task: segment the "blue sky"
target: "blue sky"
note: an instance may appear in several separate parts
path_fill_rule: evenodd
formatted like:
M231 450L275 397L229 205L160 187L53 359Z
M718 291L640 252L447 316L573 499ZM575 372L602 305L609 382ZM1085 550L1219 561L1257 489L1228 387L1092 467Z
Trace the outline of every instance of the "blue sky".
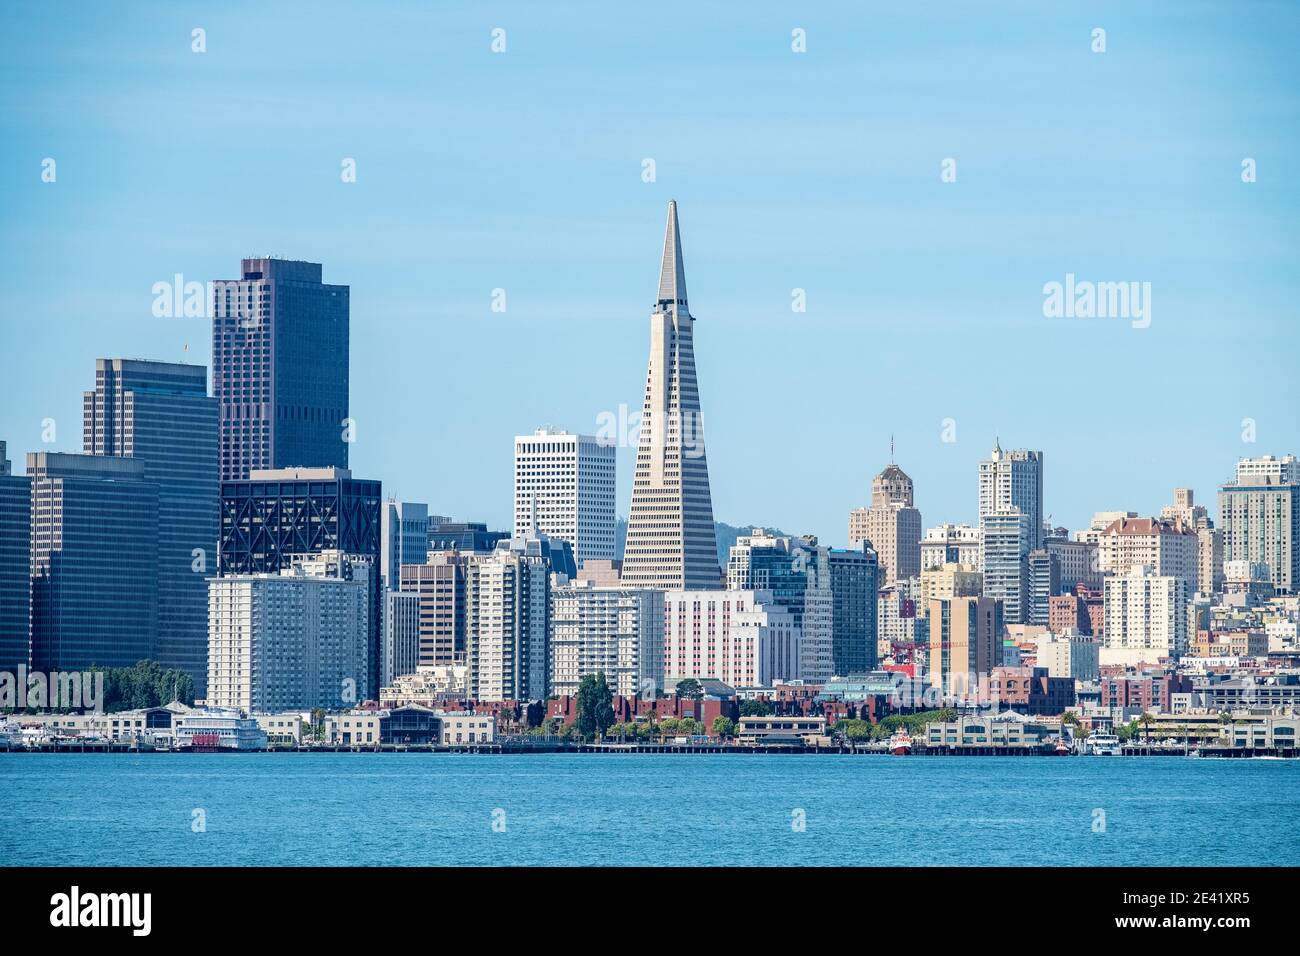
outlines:
M1098 510L1158 511L1176 485L1192 485L1207 504L1240 455L1300 453L1297 388L1299 6L1289 3L810 4L536 4L32 4L6 7L0 38L0 323L0 432L16 461L41 445L41 420L55 418L58 450L80 450L80 399L99 356L209 362L208 323L152 316L154 282L236 277L240 256L269 253L324 263L326 281L351 285L353 470L439 512L505 525L510 517L512 436L545 424L593 433L600 412L639 404L667 199L678 199L717 519L768 524L844 543L848 509L866 503L871 476L888 461L891 433L927 524L975 519L977 463L993 443L1044 450L1046 511L1073 529ZM1151 322L1044 318L1042 286L1071 272L1083 279L1152 283ZM620 451L620 515L630 499L631 450ZM1242 158L1257 160L1258 182L1241 182ZM790 51L793 28L807 30L807 53ZM340 182L343 158L357 160L357 182ZM957 160L957 182L940 182L941 161ZM207 53L190 52L193 28L206 30ZM490 311L492 289L507 290L507 312ZM494 27L506 29L506 53L489 50ZM57 160L57 182L41 182L43 158ZM791 312L793 288L806 289L807 312ZM1093 28L1106 29L1106 53L1091 52ZM1257 442L1242 442L1242 419L1255 420ZM645 157L656 160L656 182L641 181ZM957 442L941 441L945 418L955 419Z

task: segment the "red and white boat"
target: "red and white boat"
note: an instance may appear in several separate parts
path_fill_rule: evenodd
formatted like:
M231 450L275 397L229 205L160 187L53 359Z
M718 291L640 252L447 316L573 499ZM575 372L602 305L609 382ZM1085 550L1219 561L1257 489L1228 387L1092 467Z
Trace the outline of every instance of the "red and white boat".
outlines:
M1054 755L1061 756L1067 756L1071 754L1071 751L1064 738L1058 738L1053 751Z
M913 741L906 728L901 728L891 736L888 742L889 753L893 755L910 755L913 747Z

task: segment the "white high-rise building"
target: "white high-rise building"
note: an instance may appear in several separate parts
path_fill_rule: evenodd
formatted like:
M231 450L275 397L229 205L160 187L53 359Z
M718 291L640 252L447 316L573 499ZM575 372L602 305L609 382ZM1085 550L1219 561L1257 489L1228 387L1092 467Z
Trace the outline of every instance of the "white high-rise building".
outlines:
M570 542L578 566L585 560L613 560L616 554L615 469L616 447L593 438L543 428L528 436L515 436L514 445L514 537L527 536L537 532Z
M214 707L236 708L248 713L274 713L290 709L337 708L356 705L365 695L369 641L369 571L344 578L347 557L325 553L326 560L303 560L277 574L236 575L209 579L208 703Z
M546 698L549 649L549 562L543 557L500 546L490 554L478 556L465 567L465 631L470 695L478 701L539 700Z
M1003 602L1005 624L1022 624L1028 622L1030 603L1029 556L1032 551L1033 532L1030 515L1012 510L996 512L981 516L982 551L980 568L983 574L983 595Z
M1017 450L1003 451L997 442L989 458L979 463L979 516L982 520L989 515L1019 512L1029 517L1030 538L1029 551L1042 548L1043 527L1043 453L1039 451Z
M666 687L670 689L683 679L716 679L734 688L764 686L800 678L801 632L790 610L775 603L770 591L726 590L670 591L664 594L664 670Z
M663 688L663 638L664 608L663 591L597 586L586 580L573 582L551 589L551 693L558 696L575 695L583 676L602 672L614 693L627 697L645 696Z
M1162 657L1177 657L1186 653L1188 646L1188 603L1190 591L1187 583L1180 577L1155 574L1149 566L1135 566L1124 575L1106 577L1104 593L1104 628L1100 653L1100 665L1119 664L1127 666L1143 663L1157 664Z
M721 586L699 394L693 350L694 319L689 312L676 204L670 201L658 293L650 321L650 351L622 575L624 585L668 589L715 589Z

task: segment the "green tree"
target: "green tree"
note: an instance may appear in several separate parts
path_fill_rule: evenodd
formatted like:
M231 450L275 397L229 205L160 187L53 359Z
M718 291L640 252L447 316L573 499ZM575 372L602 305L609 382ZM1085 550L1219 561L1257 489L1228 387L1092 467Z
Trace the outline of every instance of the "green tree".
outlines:
M704 695L704 690L700 681L694 678L688 678L678 682L676 686L676 695L682 699L696 700L697 701L702 699Z
M590 739L603 734L614 722L614 714L612 704L613 694L602 671L582 677L576 696L576 706L577 712L575 724L578 733L585 739Z
M722 739L728 739L734 735L736 726L734 721L730 718L724 715L720 715L714 719L712 726L712 731L714 735Z
M1155 721L1155 717L1146 711L1138 718L1138 722L1141 726L1144 733L1145 741L1149 744L1151 741L1151 726Z
M740 702L739 709L739 715L742 717L762 717L771 716L773 711L770 702L765 700L745 699Z

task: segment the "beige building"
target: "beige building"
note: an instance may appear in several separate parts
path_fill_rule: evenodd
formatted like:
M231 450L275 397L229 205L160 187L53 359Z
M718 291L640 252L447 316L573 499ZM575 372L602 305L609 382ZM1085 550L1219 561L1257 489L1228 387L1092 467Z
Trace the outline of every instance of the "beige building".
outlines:
M951 721L931 723L927 725L926 744L930 747L1036 747L1042 744L1050 731L1043 724L1028 720L1014 713L1006 713L997 715L975 716L963 716Z
M928 610L929 632L929 674L931 686L941 690L945 695L960 697L977 692L980 677L990 675L994 667L1001 665L1004 627L1002 603L987 597L957 597L930 601Z
M441 741L444 746L489 743L495 739L495 718L489 714L457 713L437 713L441 728Z
M370 711L338 714L325 716L325 735L329 742L346 746L374 746L381 742L381 712Z
M849 539L851 547L857 547L860 542L868 540L878 555L882 585L921 574L922 514L914 507L912 480L899 468L891 463L872 480L871 507L855 509L849 515Z
M1098 537L1098 564L1102 571L1119 576L1127 575L1132 569L1147 566L1157 575L1177 577L1184 582L1189 593L1197 588L1200 575L1200 540L1195 528L1181 519L1131 518L1116 518Z
M946 563L938 567L922 570L920 574L921 608L928 608L931 601L938 599L949 599L957 597L980 596L983 592L983 575L975 564Z

